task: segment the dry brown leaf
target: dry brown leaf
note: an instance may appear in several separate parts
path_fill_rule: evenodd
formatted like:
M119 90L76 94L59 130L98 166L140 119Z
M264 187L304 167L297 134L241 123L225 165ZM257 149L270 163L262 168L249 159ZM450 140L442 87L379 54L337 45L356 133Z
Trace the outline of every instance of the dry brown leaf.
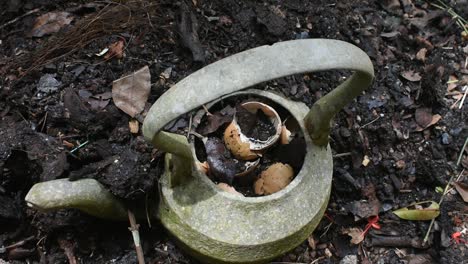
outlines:
M464 183L460 182L455 182L454 185L456 189L464 201L464 202L468 202L468 185Z
M416 82L421 80L422 77L421 76L418 72L414 72L413 70L408 70L410 71L405 71L401 73L401 76L407 80L412 82Z
M342 230L342 233L345 234L349 235L351 238L351 243L356 245L360 243L364 240L363 231L361 228L357 228L351 227L353 228L347 228Z
M421 61L424 62L426 58L427 49L425 48L423 48L419 50L416 55L416 58Z
M74 19L70 13L66 12L50 12L37 17L35 23L31 32L31 36L36 37L40 37L54 33L58 32L65 26L70 24Z
M123 40L119 40L109 45L108 50L104 57L105 61L114 57L118 59L121 59L123 56L123 51L125 44Z
M148 66L144 66L144 67L137 71L129 75L123 77L113 82L112 95L113 100L116 106L123 111L132 117L134 117L143 111L150 92L150 86L151 88L150 79L150 72Z
M431 116L431 122L430 120L429 124L424 127L419 126L414 130L418 132L422 131L427 128L439 122L442 117L442 116L438 114Z
M313 234L312 234L308 237L307 241L308 239L308 243L311 249L314 250L316 249L316 244Z
M432 119L432 110L429 108L417 108L415 112L415 120L418 125L423 128L425 128L431 123Z
M133 119L129 121L129 128L131 133L133 134L137 134L139 130L139 124L138 120L134 119Z

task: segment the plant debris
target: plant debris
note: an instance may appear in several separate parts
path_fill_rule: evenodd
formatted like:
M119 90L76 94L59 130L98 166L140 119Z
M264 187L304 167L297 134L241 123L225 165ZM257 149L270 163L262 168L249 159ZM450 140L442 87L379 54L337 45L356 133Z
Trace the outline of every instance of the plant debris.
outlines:
M112 58L120 59L123 58L124 52L124 48L125 44L124 40L121 39L109 45L108 50L105 54L104 59L107 60L111 59Z
M151 87L150 78L150 72L148 66L144 66L144 67L137 71L129 75L123 77L113 82L112 93L112 97L114 102L117 107L132 117L134 117L143 111L150 92Z
M66 12L50 12L40 16L36 18L36 21L32 30L30 34L34 37L40 37L54 33L58 32L64 27L72 22L74 18L70 13Z
M468 202L468 185L464 183L460 182L455 182L454 185L456 189L464 201L464 202Z
M440 214L439 205L438 203L431 201L430 202L422 202L416 203L406 207L393 211L394 214L403 219L408 220L417 220L422 221L427 220L431 220L435 218ZM426 205L429 203L429 206L425 208L422 207L422 205Z

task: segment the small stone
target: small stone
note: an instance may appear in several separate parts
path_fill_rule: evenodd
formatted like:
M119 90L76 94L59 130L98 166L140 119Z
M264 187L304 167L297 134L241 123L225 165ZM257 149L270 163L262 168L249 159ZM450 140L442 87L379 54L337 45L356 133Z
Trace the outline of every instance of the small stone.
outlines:
M338 263L343 264L357 264L358 262L357 256L355 255L347 255Z
M404 169L406 166L406 164L404 160L399 160L395 163L395 167L398 169Z
M370 160L368 156L366 155L365 154L363 161L362 160L362 165L365 167L367 167L370 162Z
M56 79L55 78L56 75L54 74L44 74L40 79L37 86L38 91L47 94L57 91L59 86L61 85L61 82Z
M441 137L442 144L447 145L451 144L450 143L450 137L448 133L443 133Z
M392 205L388 203L384 203L382 206L382 210L385 212L386 212L392 209Z

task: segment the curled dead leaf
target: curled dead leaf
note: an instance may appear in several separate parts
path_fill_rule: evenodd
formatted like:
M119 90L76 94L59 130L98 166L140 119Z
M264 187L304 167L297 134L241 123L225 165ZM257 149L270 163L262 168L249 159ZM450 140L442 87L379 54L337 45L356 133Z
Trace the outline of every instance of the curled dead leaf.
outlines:
M407 80L412 82L416 82L421 80L422 78L420 74L419 73L412 70L408 70L410 71L405 71L401 73L401 76Z
M255 193L259 195L267 195L278 192L283 189L291 182L294 175L293 169L290 165L281 163L275 163L262 172L260 176L255 183L254 186Z
M416 55L416 59L420 60L420 61L424 62L426 59L427 48L423 48L419 50Z
M415 119L417 124L422 127L425 128L431 123L432 119L432 110L429 108L417 108L415 112Z
M105 55L104 58L106 60L110 59L114 57L118 59L120 59L122 58L124 53L123 51L125 44L123 40L119 40L109 45L108 50Z
M360 228L354 227L350 227L352 228L346 228L342 230L342 234L346 234L350 236L351 238L351 243L356 245L361 243L364 239L365 237L363 234L363 230Z
M151 88L150 79L150 72L148 66L144 66L144 67L133 73L116 80L113 82L112 93L112 97L114 102L117 107L132 117L134 117L143 111L150 92L150 86Z
M66 12L50 12L37 17L35 23L31 32L31 36L36 37L40 37L54 33L60 31L64 26L68 25L72 22L74 18L70 13Z
M454 185L457 191L460 195L464 201L464 202L468 202L468 185L464 183L460 182L455 182Z

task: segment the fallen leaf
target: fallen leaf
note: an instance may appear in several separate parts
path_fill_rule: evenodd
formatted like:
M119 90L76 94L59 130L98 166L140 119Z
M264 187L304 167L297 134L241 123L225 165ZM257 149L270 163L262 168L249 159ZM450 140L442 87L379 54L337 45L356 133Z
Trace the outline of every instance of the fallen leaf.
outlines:
M427 128L439 122L442 117L442 116L438 114L431 116L431 120L430 122L427 126L423 127L419 127L414 130L418 132L422 131Z
M422 127L425 128L431 123L432 119L432 110L429 108L417 108L415 112L415 119L417 124Z
M72 22L74 18L70 13L66 12L50 12L37 17L35 23L31 32L31 36L36 37L40 37L54 33L60 31L64 26L68 25Z
M129 75L123 77L113 82L112 95L113 100L116 106L123 111L132 117L134 117L143 111L150 92L150 86L151 88L150 79L150 72L148 66L144 66L144 67L137 71Z
M310 248L313 250L317 249L316 248L316 244L313 234L311 234L308 238L307 240Z
M200 126L198 130L201 135L205 135L205 136L211 133L215 132L222 126L227 123L231 122L235 113L235 108L232 107L228 105L229 106L227 106L221 110L210 115L207 115L206 122Z
M435 218L440 214L439 205L439 204L433 201L424 201L426 202L421 202L413 204L407 207L401 208L397 210L393 211L393 213L402 219L409 220L431 220ZM420 206L423 204L427 204L430 203L429 207L423 208ZM410 208L414 208L415 209L410 209Z
M460 182L455 182L454 184L456 189L462 198L463 198L464 202L468 202L468 185L464 183Z
M108 50L105 55L104 58L106 60L110 59L114 57L118 59L121 59L123 56L123 51L125 44L123 40L119 40L109 45Z
M407 71L405 71L402 73L401 74L402 77L409 81L414 82L420 81L422 77L421 76L418 72L415 72L411 70Z
M361 228L351 227L352 228L347 228L342 230L342 234L346 234L350 236L351 238L351 243L356 245L360 243L364 240L365 236L363 235L363 231Z
M423 48L419 50L416 55L416 59L420 60L420 61L424 62L426 58L427 48Z
M138 120L134 119L133 119L129 121L129 128L131 133L133 134L137 134L139 130L139 124Z

